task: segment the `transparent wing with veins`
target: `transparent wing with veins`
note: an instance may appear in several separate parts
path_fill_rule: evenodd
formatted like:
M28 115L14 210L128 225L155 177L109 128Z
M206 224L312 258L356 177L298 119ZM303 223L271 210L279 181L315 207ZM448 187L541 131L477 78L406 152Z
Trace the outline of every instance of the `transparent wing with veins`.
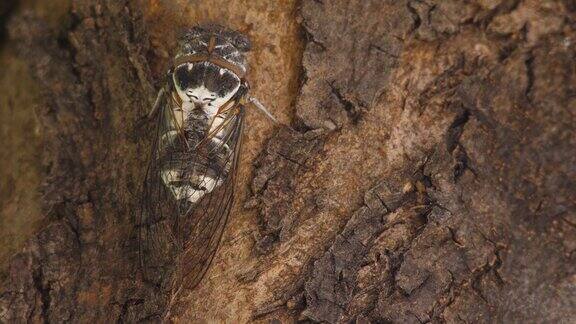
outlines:
M156 135L144 184L139 221L140 260L145 278L161 285L166 278L173 277L185 287L192 288L198 284L206 272L217 249L229 215L233 200L235 182L244 116L244 109L238 102L234 102L226 111L218 116L222 120L215 126L206 121L204 133L179 135L188 130L179 129L170 100L165 90L161 90L157 119ZM171 273L175 276L166 275Z

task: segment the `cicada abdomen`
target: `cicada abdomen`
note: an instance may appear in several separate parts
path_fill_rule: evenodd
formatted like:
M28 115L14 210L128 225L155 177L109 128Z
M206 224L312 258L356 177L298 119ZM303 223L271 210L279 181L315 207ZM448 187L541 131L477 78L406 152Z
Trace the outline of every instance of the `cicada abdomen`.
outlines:
M168 72L165 86L160 91L153 110L157 119L155 139L142 194L142 208L139 227L140 256L145 276L157 283L163 278L176 277L183 287L192 288L198 284L206 272L216 252L232 206L244 118L244 103L256 101L248 96L248 85L245 79L247 70L246 53L250 48L250 42L245 35L219 26L193 27L181 37L172 68Z

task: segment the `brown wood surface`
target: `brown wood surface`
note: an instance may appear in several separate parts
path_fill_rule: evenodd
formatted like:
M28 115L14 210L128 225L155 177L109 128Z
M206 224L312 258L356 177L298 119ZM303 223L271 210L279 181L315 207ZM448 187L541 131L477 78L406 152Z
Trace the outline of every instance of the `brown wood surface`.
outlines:
M576 2L568 0L472 0L260 1L74 0L42 1L25 0L0 3L0 59L4 72L0 77L0 275L0 322L48 323L123 322L290 322L301 321L340 323L509 322L570 323L576 315ZM248 112L236 201L219 251L203 282L194 290L174 294L164 285L146 284L139 271L135 230L139 193L152 138L152 124L144 120L170 61L177 31L184 26L213 21L246 32L253 40L249 75L253 94L269 106L276 116L295 130L273 126L254 109Z

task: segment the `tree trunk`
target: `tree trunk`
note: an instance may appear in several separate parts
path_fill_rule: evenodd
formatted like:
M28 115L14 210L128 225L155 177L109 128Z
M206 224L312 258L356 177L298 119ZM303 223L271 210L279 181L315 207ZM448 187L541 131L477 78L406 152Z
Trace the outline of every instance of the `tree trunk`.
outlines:
M529 0L270 1L62 0L48 2L27 0L0 4L0 27L5 30L0 57L5 72L1 77L2 150L0 192L2 234L0 302L1 322L130 322L171 320L177 322L411 322L569 322L576 313L576 2L568 0L549 1ZM136 229L139 194L153 135L153 124L143 118L151 106L170 59L178 29L211 20L247 33L253 40L250 77L252 92L292 129L271 125L253 110L249 110L235 204L221 246L203 282L194 290L175 295L164 285L153 285L141 280Z

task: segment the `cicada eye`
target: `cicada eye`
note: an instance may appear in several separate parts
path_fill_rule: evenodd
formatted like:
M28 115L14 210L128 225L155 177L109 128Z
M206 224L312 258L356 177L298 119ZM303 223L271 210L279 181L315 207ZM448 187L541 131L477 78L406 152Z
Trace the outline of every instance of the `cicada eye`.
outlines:
M249 39L246 36L239 34L233 39L233 44L238 50L242 52L246 52L250 51L251 47L251 43Z

